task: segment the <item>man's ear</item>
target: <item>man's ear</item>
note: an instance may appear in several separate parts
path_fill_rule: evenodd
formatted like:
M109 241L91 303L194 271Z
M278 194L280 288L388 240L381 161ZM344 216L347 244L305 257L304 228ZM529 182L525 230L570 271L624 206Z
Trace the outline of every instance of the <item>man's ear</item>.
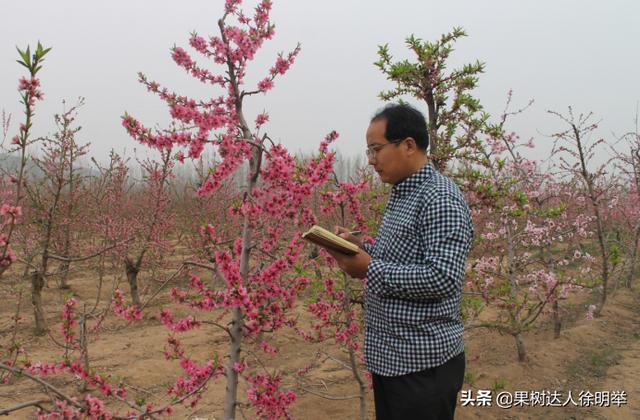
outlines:
M418 149L417 143L413 137L407 137L405 140L405 142L407 146L407 151L411 154L415 153Z

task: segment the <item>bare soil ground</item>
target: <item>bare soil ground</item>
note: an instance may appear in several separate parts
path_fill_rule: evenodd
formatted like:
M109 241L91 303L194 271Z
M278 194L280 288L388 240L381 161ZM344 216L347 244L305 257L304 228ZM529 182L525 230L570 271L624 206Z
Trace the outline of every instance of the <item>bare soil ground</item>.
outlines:
M486 330L471 330L466 333L467 379L463 389L468 391L491 390L494 397L500 392L533 391L559 391L564 402L570 390L577 403L579 391L626 391L626 403L618 407L582 407L571 404L564 407L524 407L505 409L497 407L494 400L491 407L459 406L456 417L461 420L482 418L509 419L640 419L640 288L636 285L632 290L620 289L612 293L601 317L590 321L583 317L589 297L577 297L564 304L567 309L566 321L560 338L555 340L549 322L542 320L540 329L524 334L529 358L525 363L518 363L513 338ZM176 361L165 361L163 354L168 333L157 317L161 307L171 307L178 315L185 311L170 302L165 293L160 295L146 311L143 320L130 324L111 316L106 321L103 332L92 340L89 351L92 367L102 374L124 382L130 386L132 397L157 403L167 402L166 389L181 371ZM276 368L287 376L310 363L318 352L325 352L332 357L322 356L324 361L309 377L309 386L318 393L329 394L336 399L326 399L302 390L293 409L294 417L305 420L358 419L358 399L343 399L357 394L357 386L350 373L334 359L347 359L336 346L305 343L292 331L284 331L274 343L281 349L277 355L264 358L267 369ZM65 294L73 294L82 308L83 302L90 304L96 293L95 280L79 270L70 279L71 291L59 291L52 282L43 295L52 336L60 337L60 312ZM23 295L24 316L18 336L30 359L45 361L60 360L61 351L49 336L35 337L32 333L32 316L27 287ZM208 325L198 330L181 335L181 341L194 359L205 360L217 352L225 355L227 348L225 333ZM224 385L222 379L210 384L196 408L178 408L173 418L196 419L220 419ZM0 410L43 395L40 387L24 379L17 379L6 385L0 385ZM5 284L0 289L0 343L6 346L10 333L10 320L17 303ZM49 378L52 383L77 396L78 382L66 375ZM35 409L29 408L12 413L9 418L30 419L35 417ZM368 418L374 419L372 395L368 393ZM104 286L102 296L107 299L111 286ZM147 282L148 290L154 290L159 284ZM255 417L251 411L245 410L246 419ZM294 386L292 379L286 379L285 386Z
M515 351L515 346L511 337L485 331L470 331L466 334L467 352L467 375L477 379L472 384L466 383L463 389L491 389L494 397L500 392L506 391L512 394L519 391L557 391L562 394L561 403L567 402L570 390L575 405L570 401L565 407L537 406L507 408L491 407L460 407L456 418L463 419L487 418L504 419L640 419L640 382L637 377L640 370L640 294L637 287L631 290L621 289L612 294L600 317L593 320L586 320L584 316L586 306L589 302L579 297L571 300L567 322L559 339L554 339L551 327L529 332L524 336L529 358L525 363L518 363ZM626 391L626 404L604 407L588 406L586 398L582 403L579 397L581 391L600 392Z

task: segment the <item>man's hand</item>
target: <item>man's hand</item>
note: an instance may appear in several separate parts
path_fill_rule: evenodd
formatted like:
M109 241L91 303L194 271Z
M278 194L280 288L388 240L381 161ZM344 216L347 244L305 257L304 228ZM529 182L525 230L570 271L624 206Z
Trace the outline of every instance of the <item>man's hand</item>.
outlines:
M344 239L355 244L361 248L363 248L363 243L361 237L351 234L349 229L346 228L341 226L335 226L334 230L334 234L335 234Z
M335 259L342 270L352 277L362 279L366 277L368 269L368 266L371 260L371 256L363 250L361 250L356 254L352 256L348 255L328 249L326 249L332 256Z

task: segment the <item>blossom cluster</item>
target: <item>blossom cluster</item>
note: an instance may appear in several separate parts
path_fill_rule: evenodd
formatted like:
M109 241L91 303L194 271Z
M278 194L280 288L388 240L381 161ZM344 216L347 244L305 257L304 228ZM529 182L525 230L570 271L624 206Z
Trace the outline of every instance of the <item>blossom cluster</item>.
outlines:
M126 320L133 321L140 320L142 317L142 311L135 305L126 305L123 294L120 289L114 289L114 295L112 301L114 313L119 317Z
M322 201L321 211L325 214L330 214L340 205L346 206L346 209L353 218L356 225L361 230L365 232L369 229L362 211L362 206L360 200L358 200L358 194L370 190L370 183L366 177L362 177L357 183L349 182L338 182L335 189L325 191L322 195Z
M296 400L296 394L291 390L281 390L281 383L282 379L280 375L259 374L253 376L249 376L246 381L251 385L247 391L247 395L250 402L255 409L258 417L262 419L267 419L290 418L289 408Z
M24 93L24 94L27 99L27 102L32 108L35 104L35 100L44 100L44 93L40 89L40 82L38 78L32 76L28 79L23 76L19 81L18 90Z

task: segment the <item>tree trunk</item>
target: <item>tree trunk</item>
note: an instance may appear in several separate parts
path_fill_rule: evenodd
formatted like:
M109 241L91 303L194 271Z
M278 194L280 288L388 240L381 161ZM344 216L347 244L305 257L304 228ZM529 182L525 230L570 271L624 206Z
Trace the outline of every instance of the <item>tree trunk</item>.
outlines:
M237 400L238 374L235 370L235 363L239 362L243 335L244 317L241 306L232 309L232 324L230 330L231 337L229 359L226 369L227 382L223 406L225 420L234 420ZM245 119L242 107L242 96L239 89L236 74L236 70L229 55L226 56L229 77L235 99L235 109L237 117L238 127L242 130L242 139L251 139L253 136ZM239 271L242 282L246 284L249 277L249 263L253 228L251 226L249 214L244 216L242 235L242 244ZM259 177L262 160L263 148L254 146L252 155L249 161L249 171L248 182L245 192L245 198L251 197ZM219 19L218 24L223 43L228 44L223 19Z
M68 277L70 265L70 261L63 261L60 266L59 271L61 275L59 286L59 288L65 290L71 288L68 284ZM64 246L62 256L68 258L70 257L71 243L70 223L66 223L64 235L65 235L64 242ZM70 219L71 210L68 210Z
M34 271L31 276L32 296L32 303L34 310L35 324L35 335L44 335L47 331L46 323L43 309L41 292L45 284L45 280L43 274L38 271Z
M64 247L63 256L69 258L71 253L71 228L72 224L71 221L74 217L74 206L75 202L74 191L74 153L74 147L69 147L69 163L68 172L69 176L68 181L68 190L69 194L68 199L68 204L66 210L67 221L64 227ZM68 277L68 272L70 265L70 261L66 261L61 264L60 270L62 273L59 289L70 289L67 281ZM71 142L75 145L73 135L70 135Z
M232 311L232 324L230 330L230 334L231 338L229 352L229 360L226 369L227 382L226 386L224 402L224 420L235 420L235 414L237 398L238 378L238 374L235 368L235 364L239 362L243 335L244 315L240 307L235 307ZM249 261L252 233L249 216L245 214L243 229L240 268L241 281L246 282L248 278L249 268ZM250 196L255 182L254 177L252 177L248 187L248 192L247 196ZM251 166L253 169L255 162L255 152ZM262 153L258 149L256 153Z
M360 420L366 420L366 396L367 388L357 369L357 364L354 350L350 348L349 349L350 362L352 367L352 372L358 383L359 391L359 398L360 402L359 406L360 410Z
M608 260L609 255L604 236L604 230L603 228L599 210L594 203L596 217L598 242L600 246L602 265L601 273L602 277L602 293L600 299L600 303L594 313L596 317L600 316L602 310L607 300L609 271Z
M232 313L232 325L230 331L231 337L229 359L226 369L227 381L224 403L224 420L234 420L237 400L238 374L234 368L236 363L240 361L240 356L244 324L243 320L244 316L240 307L234 307ZM253 229L251 226L250 215L244 215L242 234L242 245L239 270L242 281L246 284L249 277L249 263ZM262 149L255 147L250 162L250 175L248 184L246 188L245 197L251 197L253 189L256 185L260 170L262 155ZM238 106L238 114L239 120L243 129L244 138L250 138L251 134L244 119L240 106Z
M318 246L314 245L311 248L308 259L310 260L314 260L319 257L319 250ZM315 264L314 267L315 274L318 279L321 279L323 276L318 264Z
M524 343L521 332L519 332L513 335L515 340L517 349L518 357L518 361L521 362L525 362L526 358L526 352Z
M630 266L625 285L627 288L631 288L633 277L635 273L638 257L638 247L640 244L640 225L635 232L635 238L630 264Z
M125 259L125 271L130 288L131 299L133 304L139 307L141 306L141 304L138 292L138 287L137 276L139 272L139 267L130 260L128 256Z
M348 347L349 359L353 377L358 384L359 389L360 411L360 420L366 420L366 394L367 388L363 379L358 369L357 361L355 356L355 352L349 345ZM343 307L343 311L348 314L349 314L352 308L351 300L350 280L345 272L343 274L344 288ZM347 327L354 321L351 316L347 314Z
M217 277L217 273L213 272L212 271L211 277L209 283L209 288L212 290L216 290L216 288L218 281Z
M230 329L231 337L229 356L230 356L226 371L227 380L225 392L224 409L224 420L235 420L236 399L238 384L238 374L233 366L240 361L242 338L243 315L240 307L235 307L232 312L232 324Z
M70 287L68 283L68 273L70 265L71 264L67 261L63 261L60 266L59 271L61 274L59 288L64 290L69 289L70 289ZM63 254L63 255L68 257L68 253Z
M562 325L562 323L559 311L559 304L557 299L555 299L553 305L553 315L554 335L554 339L558 339L560 336L561 329Z
M424 93L424 97L427 104L428 112L428 130L430 155L437 170L443 172L446 168L446 162L440 152L441 146L437 134L439 126L437 109L433 92L431 88Z
M87 373L90 368L89 362L87 330L86 321L87 320L86 313L83 312L79 322L80 332L79 343L81 350L81 355L84 369ZM88 384L86 380L83 380L79 386L80 392L86 392L88 389Z

